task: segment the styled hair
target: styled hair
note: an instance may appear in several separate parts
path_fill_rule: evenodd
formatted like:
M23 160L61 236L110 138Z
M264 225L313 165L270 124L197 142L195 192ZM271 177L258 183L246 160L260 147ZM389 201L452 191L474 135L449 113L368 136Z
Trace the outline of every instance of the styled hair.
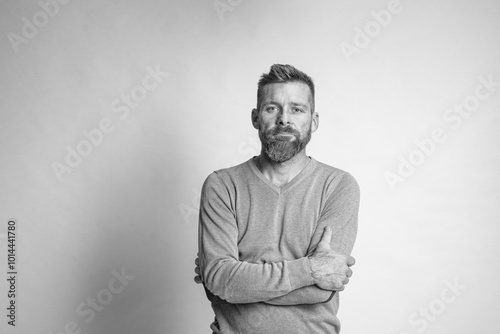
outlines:
M305 84L309 87L311 94L312 99L311 112L315 111L314 110L315 98L315 93L314 84L312 80L308 75L292 66L287 64L275 64L271 66L269 73L262 74L258 83L257 100L257 109L259 109L262 101L263 95L263 87L269 84L291 82L301 82Z

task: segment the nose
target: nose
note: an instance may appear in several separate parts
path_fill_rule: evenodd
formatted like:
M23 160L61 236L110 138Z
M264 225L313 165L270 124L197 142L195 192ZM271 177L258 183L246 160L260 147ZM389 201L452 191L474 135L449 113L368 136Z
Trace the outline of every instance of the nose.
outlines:
M279 114L278 113L277 124L280 125L285 126L290 124L290 121L288 113L284 110L281 110Z

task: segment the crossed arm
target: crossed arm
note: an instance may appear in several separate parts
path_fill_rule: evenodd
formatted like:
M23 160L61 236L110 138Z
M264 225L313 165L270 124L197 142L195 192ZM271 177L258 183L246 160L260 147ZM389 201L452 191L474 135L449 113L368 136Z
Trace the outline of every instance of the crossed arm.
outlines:
M348 256L352 250L357 230L357 216L359 201L359 189L355 180L348 173L344 176L328 199L322 212L310 244L310 249L304 257L288 261L269 263L250 263L238 260L237 238L238 234L237 225L231 209L230 198L217 174L212 174L204 184L200 209L199 242L199 256L198 281L204 283L207 296L213 303L249 303L262 302L274 305L316 304L330 300L335 292L342 290L352 272L348 267L354 263L352 257ZM326 226L330 226L330 230L325 237L324 232Z
M314 285L311 285L294 290L287 294L280 297L273 298L268 300L262 301L264 303L274 305L281 305L285 306L287 305L314 304L328 302L332 298L336 291L323 290ZM205 292L208 298L212 303L217 304L229 304L229 302L220 298L212 294L204 285ZM202 283L201 281L198 283Z

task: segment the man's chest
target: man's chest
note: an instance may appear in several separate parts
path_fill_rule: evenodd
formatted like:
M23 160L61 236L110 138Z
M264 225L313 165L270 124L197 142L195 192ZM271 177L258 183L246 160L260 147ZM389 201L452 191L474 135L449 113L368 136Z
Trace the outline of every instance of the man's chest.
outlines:
M305 256L308 252L312 236L316 228L322 208L321 199L310 200L306 193L290 193L280 194L269 192L256 195L249 194L248 198L240 198L240 201L236 201L236 217L238 229L238 247L240 260L254 263L263 262L272 262L295 259Z

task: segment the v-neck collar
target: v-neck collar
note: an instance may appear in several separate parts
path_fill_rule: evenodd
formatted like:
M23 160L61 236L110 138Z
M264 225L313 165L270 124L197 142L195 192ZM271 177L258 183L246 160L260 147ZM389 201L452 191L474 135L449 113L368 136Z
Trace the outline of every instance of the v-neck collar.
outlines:
M281 194L285 192L299 182L308 175L315 169L317 162L313 157L308 156L310 159L304 168L291 180L287 183L280 187L276 185L263 174L257 167L254 161L255 156L251 158L247 161L250 168L258 178L276 193Z

